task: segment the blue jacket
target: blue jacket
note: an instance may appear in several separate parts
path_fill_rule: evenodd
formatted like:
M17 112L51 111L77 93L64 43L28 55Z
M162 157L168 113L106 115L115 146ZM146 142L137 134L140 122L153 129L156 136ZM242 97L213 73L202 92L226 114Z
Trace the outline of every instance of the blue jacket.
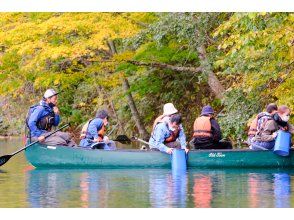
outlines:
M89 147L93 144L93 140L98 138L98 135L99 129L100 131L103 126L103 120L99 118L95 118L89 123L87 133L85 138L80 141L80 146L85 147Z
M38 137L42 135L44 133L48 131L44 130L40 130L37 126L37 122L38 124L39 120L53 112L53 108L50 107L47 103L42 100L43 101L40 101L39 105L37 105L30 110L31 111L30 116L28 120L28 126L30 130L31 136L32 137ZM60 116L56 114L55 115L54 126L58 126L58 125L60 121Z
M170 136L172 131L168 128L167 124L163 122L156 125L153 132L151 137L149 141L150 147L151 148L156 148L163 152L166 152L168 148L164 143L165 139L169 137ZM180 130L178 139L181 145L181 148L184 149L186 148L186 138L182 125L180 125Z

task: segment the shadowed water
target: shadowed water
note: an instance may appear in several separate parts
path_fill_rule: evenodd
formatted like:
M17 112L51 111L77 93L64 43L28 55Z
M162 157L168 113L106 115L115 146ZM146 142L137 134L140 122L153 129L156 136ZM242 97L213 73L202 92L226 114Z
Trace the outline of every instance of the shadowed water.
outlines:
M14 157L0 169L0 207L294 207L293 185L294 175L293 170L271 170L267 169L259 170L241 170L235 169L213 170L189 170L184 173L174 173L168 169L121 169L81 170L49 169L43 170L35 169L26 162L23 152L19 155ZM10 153L22 146L20 139L19 140L0 141L0 155Z

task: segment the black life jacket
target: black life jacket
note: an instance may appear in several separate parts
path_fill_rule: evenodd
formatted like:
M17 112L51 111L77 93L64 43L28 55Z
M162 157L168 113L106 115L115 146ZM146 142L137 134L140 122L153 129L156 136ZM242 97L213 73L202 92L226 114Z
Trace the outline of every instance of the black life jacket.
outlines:
M54 112L50 112L50 113L42 118L38 121L37 122L37 127L41 130L43 130L50 131L54 124L55 120L55 114Z
M278 126L283 128L287 130L286 128L288 128L288 123L282 120L280 116L279 117L278 113L274 114L273 117L274 121L278 124Z

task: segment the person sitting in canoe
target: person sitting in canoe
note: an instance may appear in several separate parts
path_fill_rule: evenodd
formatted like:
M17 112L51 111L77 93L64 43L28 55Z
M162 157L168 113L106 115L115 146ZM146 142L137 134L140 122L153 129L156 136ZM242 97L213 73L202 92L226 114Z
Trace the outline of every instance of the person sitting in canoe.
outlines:
M98 149L111 150L115 150L116 148L115 143L112 141L106 136L105 135L106 127L108 124L108 118L109 118L108 114L106 110L98 110L95 118L90 120L84 125L82 129L80 139L81 137L80 145L81 147Z
M268 118L271 119L273 115L277 113L278 108L276 104L272 103L266 106L266 112L262 112L257 115L250 124L248 132L248 138L247 142L250 147L253 138L256 135L258 127L258 120L268 120ZM259 125L261 124L260 122Z
M69 133L59 131L49 137L45 139L45 137L51 130L53 126L57 126L60 122L60 114L59 110L57 106L57 97L58 93L52 89L47 89L42 99L39 104L30 107L29 111L26 118L26 124L29 129L29 135L30 141L34 141L38 140L40 143L48 145L55 145L70 146L72 147L77 146Z
M168 120L160 121L156 124L149 141L150 146L151 150L159 150L166 153L171 154L174 148L183 149L185 149L186 153L188 153L189 149L187 149L186 144L186 135L185 137L183 126L181 125L182 121L182 118L180 114L175 114L171 116Z
M157 117L154 122L153 125L153 131L155 127L158 123L165 121L168 122L170 117L175 114L179 112L178 111L174 106L172 103L166 103L163 108L163 114Z
M283 105L278 108L278 112L274 114L273 115L272 117L267 120L263 120L259 119L258 122L258 127L257 132L255 136L252 140L251 149L256 150L271 150L274 148L276 136L277 136L277 131L281 129L282 130L290 132L292 135L294 132L294 126L289 123L288 122L290 115L290 110L287 106Z
M190 144L191 148L198 149L232 149L232 146L230 142L226 141L221 141L222 137L220 126L214 118L214 111L212 107L208 105L202 108L201 116L197 118L194 123L193 128L194 134L193 132L193 137L189 144Z

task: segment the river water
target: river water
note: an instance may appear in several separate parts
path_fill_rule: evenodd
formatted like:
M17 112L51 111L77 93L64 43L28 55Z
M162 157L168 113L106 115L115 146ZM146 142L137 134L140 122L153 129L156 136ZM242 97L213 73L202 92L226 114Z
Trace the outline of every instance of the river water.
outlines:
M28 164L23 153L11 158L9 162L0 168L0 207L125 207L294 207L294 170L281 170L257 169L243 170L233 169L205 170L191 169L183 174L176 174L168 169L128 169L72 170L59 169L38 170ZM0 155L10 153L22 146L21 140L0 140Z

